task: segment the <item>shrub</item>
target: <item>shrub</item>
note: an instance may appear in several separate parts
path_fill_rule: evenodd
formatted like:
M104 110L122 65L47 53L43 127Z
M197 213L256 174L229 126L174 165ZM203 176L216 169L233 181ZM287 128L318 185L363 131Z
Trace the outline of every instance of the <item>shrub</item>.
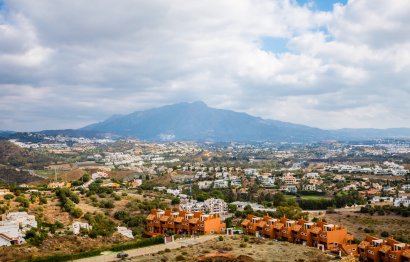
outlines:
M224 239L224 237L222 235L218 237L219 241L223 241Z
M249 236L244 236L244 241L247 242L249 241Z
M364 231L366 233L374 233L374 230L373 229L365 228Z
M8 194L4 195L4 197L5 200L10 200L14 198L14 195L12 194Z
M380 233L381 237L386 237L384 238L389 237L389 233L387 231L383 231L382 233L381 231L381 235Z
M182 255L178 255L175 259L177 261L184 261L185 259L186 258Z
M15 201L20 203L21 206L25 208L28 208L30 204L29 200L23 197L24 196L19 196L17 197L16 197Z
M174 197L171 202L172 205L180 204L180 198L176 197Z
M247 246L246 243L241 243L240 246L241 248L245 248Z

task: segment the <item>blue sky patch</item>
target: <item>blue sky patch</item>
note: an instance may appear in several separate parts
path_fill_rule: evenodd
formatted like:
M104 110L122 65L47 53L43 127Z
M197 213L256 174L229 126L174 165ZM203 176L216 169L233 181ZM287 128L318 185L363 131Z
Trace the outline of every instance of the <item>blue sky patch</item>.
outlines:
M268 52L277 53L282 53L287 52L289 51L287 47L288 39L286 38L282 38L266 36L264 37L262 37L261 40L262 44L261 49Z
M311 7L315 10L324 11L332 11L333 9L333 5L336 3L340 3L344 5L346 5L346 4L348 0L296 0L300 5L304 5L309 3L313 3L313 7Z

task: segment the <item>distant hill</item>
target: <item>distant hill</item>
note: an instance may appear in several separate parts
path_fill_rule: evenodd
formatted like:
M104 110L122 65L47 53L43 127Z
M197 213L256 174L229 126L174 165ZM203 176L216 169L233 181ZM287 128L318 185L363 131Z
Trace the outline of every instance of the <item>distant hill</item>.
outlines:
M384 138L410 138L410 128L380 129L353 129L325 130L308 126L273 120L269 120L243 113L208 107L204 102L194 102L192 103L181 103L165 106L144 111L139 111L123 116L115 115L102 122L86 126L82 130L105 132L147 140L165 141L169 140L220 141L249 141L300 142L324 140L328 139L347 140L375 139Z
M195 102L193 103L182 103L160 107L144 111L135 112L128 115L112 117L102 122L90 125L83 128L80 130L90 130L113 133L125 136L129 136L147 140L191 140L202 141L206 140L223 141L262 141L266 140L279 141L300 141L315 140L329 137L329 132L324 130L319 129L306 126L271 120L267 120L249 115L245 113L240 113L229 110L217 109L209 107L204 102Z
M16 168L27 169L41 169L50 164L58 161L60 158L55 155L47 154L49 153L38 152L33 150L22 148L8 141L0 141L0 165L3 165Z

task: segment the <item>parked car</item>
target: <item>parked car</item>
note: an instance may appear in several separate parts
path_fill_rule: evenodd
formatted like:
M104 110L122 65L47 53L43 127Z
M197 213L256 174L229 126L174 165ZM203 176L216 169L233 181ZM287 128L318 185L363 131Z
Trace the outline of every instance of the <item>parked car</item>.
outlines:
M122 251L123 252L121 252L117 254L117 258L125 259L125 258L129 256L128 254Z

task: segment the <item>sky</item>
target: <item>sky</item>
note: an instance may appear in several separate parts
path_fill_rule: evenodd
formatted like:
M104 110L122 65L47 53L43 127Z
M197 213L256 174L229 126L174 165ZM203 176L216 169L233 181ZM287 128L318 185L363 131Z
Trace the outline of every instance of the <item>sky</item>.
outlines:
M0 130L30 131L49 129L77 128L103 120L114 114L125 114L173 103L202 100L210 106L244 112L257 116L328 129L345 128L375 128L410 127L410 0L343 0L337 1L315 0L210 0L206 1L172 0L120 0L46 0L42 1L22 0L0 0Z

